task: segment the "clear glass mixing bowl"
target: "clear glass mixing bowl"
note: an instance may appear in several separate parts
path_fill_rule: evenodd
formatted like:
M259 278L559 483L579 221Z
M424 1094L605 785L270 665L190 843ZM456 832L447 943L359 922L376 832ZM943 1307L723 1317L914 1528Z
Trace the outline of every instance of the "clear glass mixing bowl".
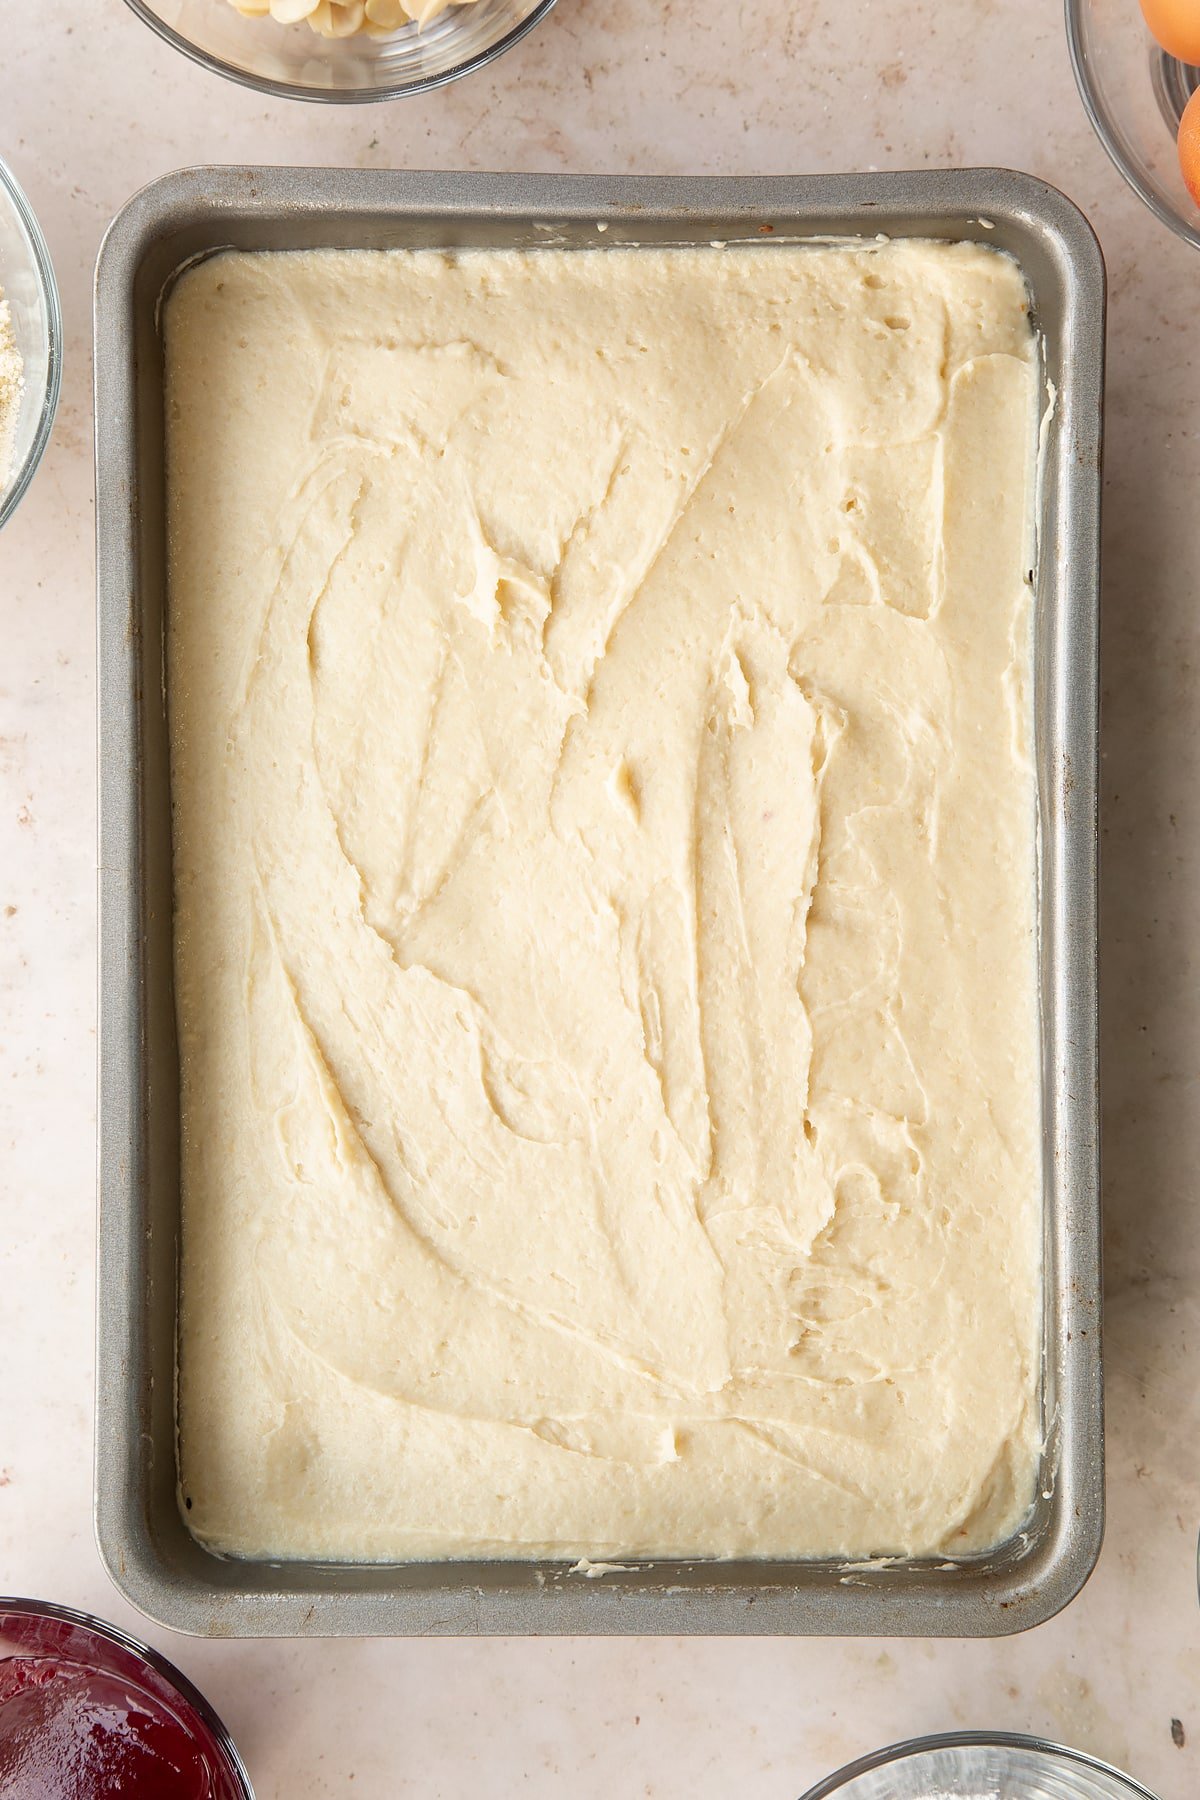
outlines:
M0 289L8 303L13 333L23 364L24 383L12 446L12 456L7 481L0 478L0 528L9 520L28 488L50 438L59 397L62 355L62 322L57 288L46 243L32 210L10 169L0 160Z
M1147 1789L1114 1769L1076 1751L1033 1738L1012 1734L975 1732L928 1737L892 1746L850 1765L809 1791L802 1800L921 1800L1155 1800Z
M257 90L275 96L330 102L366 102L425 92L482 67L517 43L549 12L555 0L478 0L450 6L424 28L408 25L384 38L361 36L326 40L303 23L282 26L268 17L243 17L225 0L126 0L131 9L159 35L201 65Z
M1066 0L1067 35L1077 84L1094 129L1119 171L1157 217L1191 245L1200 248L1200 211L1184 185L1176 147L1177 124L1189 97L1200 85L1200 70L1169 57L1155 42L1146 27L1138 0Z

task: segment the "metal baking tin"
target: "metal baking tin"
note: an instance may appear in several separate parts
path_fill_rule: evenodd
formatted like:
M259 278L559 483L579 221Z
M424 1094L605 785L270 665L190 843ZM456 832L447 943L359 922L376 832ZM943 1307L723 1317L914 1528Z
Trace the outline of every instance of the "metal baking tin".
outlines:
M100 889L99 1274L96 1524L101 1552L119 1589L154 1620L192 1634L781 1633L992 1635L1041 1623L1076 1595L1097 1559L1103 1522L1097 1051L1096 822L1098 559L1104 300L1104 263L1086 220L1060 193L1031 177L993 170L744 179L583 178L200 167L164 177L136 196L112 223L98 261L95 310L99 644ZM592 1579L560 1562L453 1562L375 1565L229 1560L206 1551L189 1535L177 1504L174 1398L179 1189L177 1060L172 985L172 887L163 633L165 584L161 298L184 265L223 248L683 245L885 235L977 240L1015 255L1026 275L1055 403L1046 436L1038 522L1035 686L1041 838L1040 944L1043 1040L1045 1215L1045 1453L1038 1502L1022 1533L995 1552L960 1560L639 1562Z

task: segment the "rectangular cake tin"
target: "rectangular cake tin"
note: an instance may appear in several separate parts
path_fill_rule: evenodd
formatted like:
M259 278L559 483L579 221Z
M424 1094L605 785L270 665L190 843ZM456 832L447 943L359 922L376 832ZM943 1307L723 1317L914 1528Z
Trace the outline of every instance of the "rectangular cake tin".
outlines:
M96 1521L100 1549L116 1585L144 1612L172 1628L204 1635L561 1633L1002 1634L1039 1624L1076 1595L1098 1556L1103 1519L1097 1026L1096 816L1098 553L1104 302L1104 265L1087 221L1060 193L1027 176L992 170L745 179L539 177L199 167L164 177L135 197L112 223L98 262L95 320L99 650L100 881L99 1282ZM559 1562L316 1563L231 1560L209 1553L189 1535L176 1495L175 1362L180 1183L178 1077L172 981L171 834L164 668L165 538L162 300L182 268L222 249L611 246L880 236L977 240L1014 255L1023 268L1041 341L1050 411L1037 504L1035 695L1040 822L1040 944L1045 1190L1044 1454L1038 1501L1022 1532L995 1552L959 1560L637 1562L597 1577Z

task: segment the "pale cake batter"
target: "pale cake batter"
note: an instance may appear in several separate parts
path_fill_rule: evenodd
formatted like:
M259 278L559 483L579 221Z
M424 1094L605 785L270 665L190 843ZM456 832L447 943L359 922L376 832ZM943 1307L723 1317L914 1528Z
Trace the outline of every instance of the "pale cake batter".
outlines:
M1038 1457L1041 1196L1029 566L1037 358L1018 269L982 248L912 245L655 251L226 255L190 271L167 304L171 701L184 1191L180 1405L181 1490L193 1532L222 1551L315 1557L954 1554L995 1544L1030 1506Z

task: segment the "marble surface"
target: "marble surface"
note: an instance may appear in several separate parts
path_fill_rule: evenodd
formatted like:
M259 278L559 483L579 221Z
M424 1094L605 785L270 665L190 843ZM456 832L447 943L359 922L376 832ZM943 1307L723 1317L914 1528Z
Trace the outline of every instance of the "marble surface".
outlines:
M1200 1034L1200 260L1143 212L1096 146L1075 95L1055 0L564 0L537 33L491 71L424 100L340 111L270 103L191 67L115 0L7 6L0 76L0 146L39 209L62 283L68 342L64 397L53 445L29 497L0 541L0 1312L5 1354L0 1396L0 1590L59 1598L142 1628L102 1573L91 1531L94 1155L94 653L89 319L91 267L105 222L136 187L174 165L220 160L547 170L744 173L985 163L1026 167L1065 188L1096 223L1111 271L1104 644L1103 941L1110 1526L1100 1565L1083 1596L1055 1621L1021 1638L986 1643L753 1641L199 1642L144 1628L211 1696L243 1747L260 1796L307 1800L322 1796L723 1796L785 1800L852 1755L908 1734L967 1725L1044 1731L1127 1766L1166 1800L1200 1791L1200 1627L1194 1573L1197 1523Z

